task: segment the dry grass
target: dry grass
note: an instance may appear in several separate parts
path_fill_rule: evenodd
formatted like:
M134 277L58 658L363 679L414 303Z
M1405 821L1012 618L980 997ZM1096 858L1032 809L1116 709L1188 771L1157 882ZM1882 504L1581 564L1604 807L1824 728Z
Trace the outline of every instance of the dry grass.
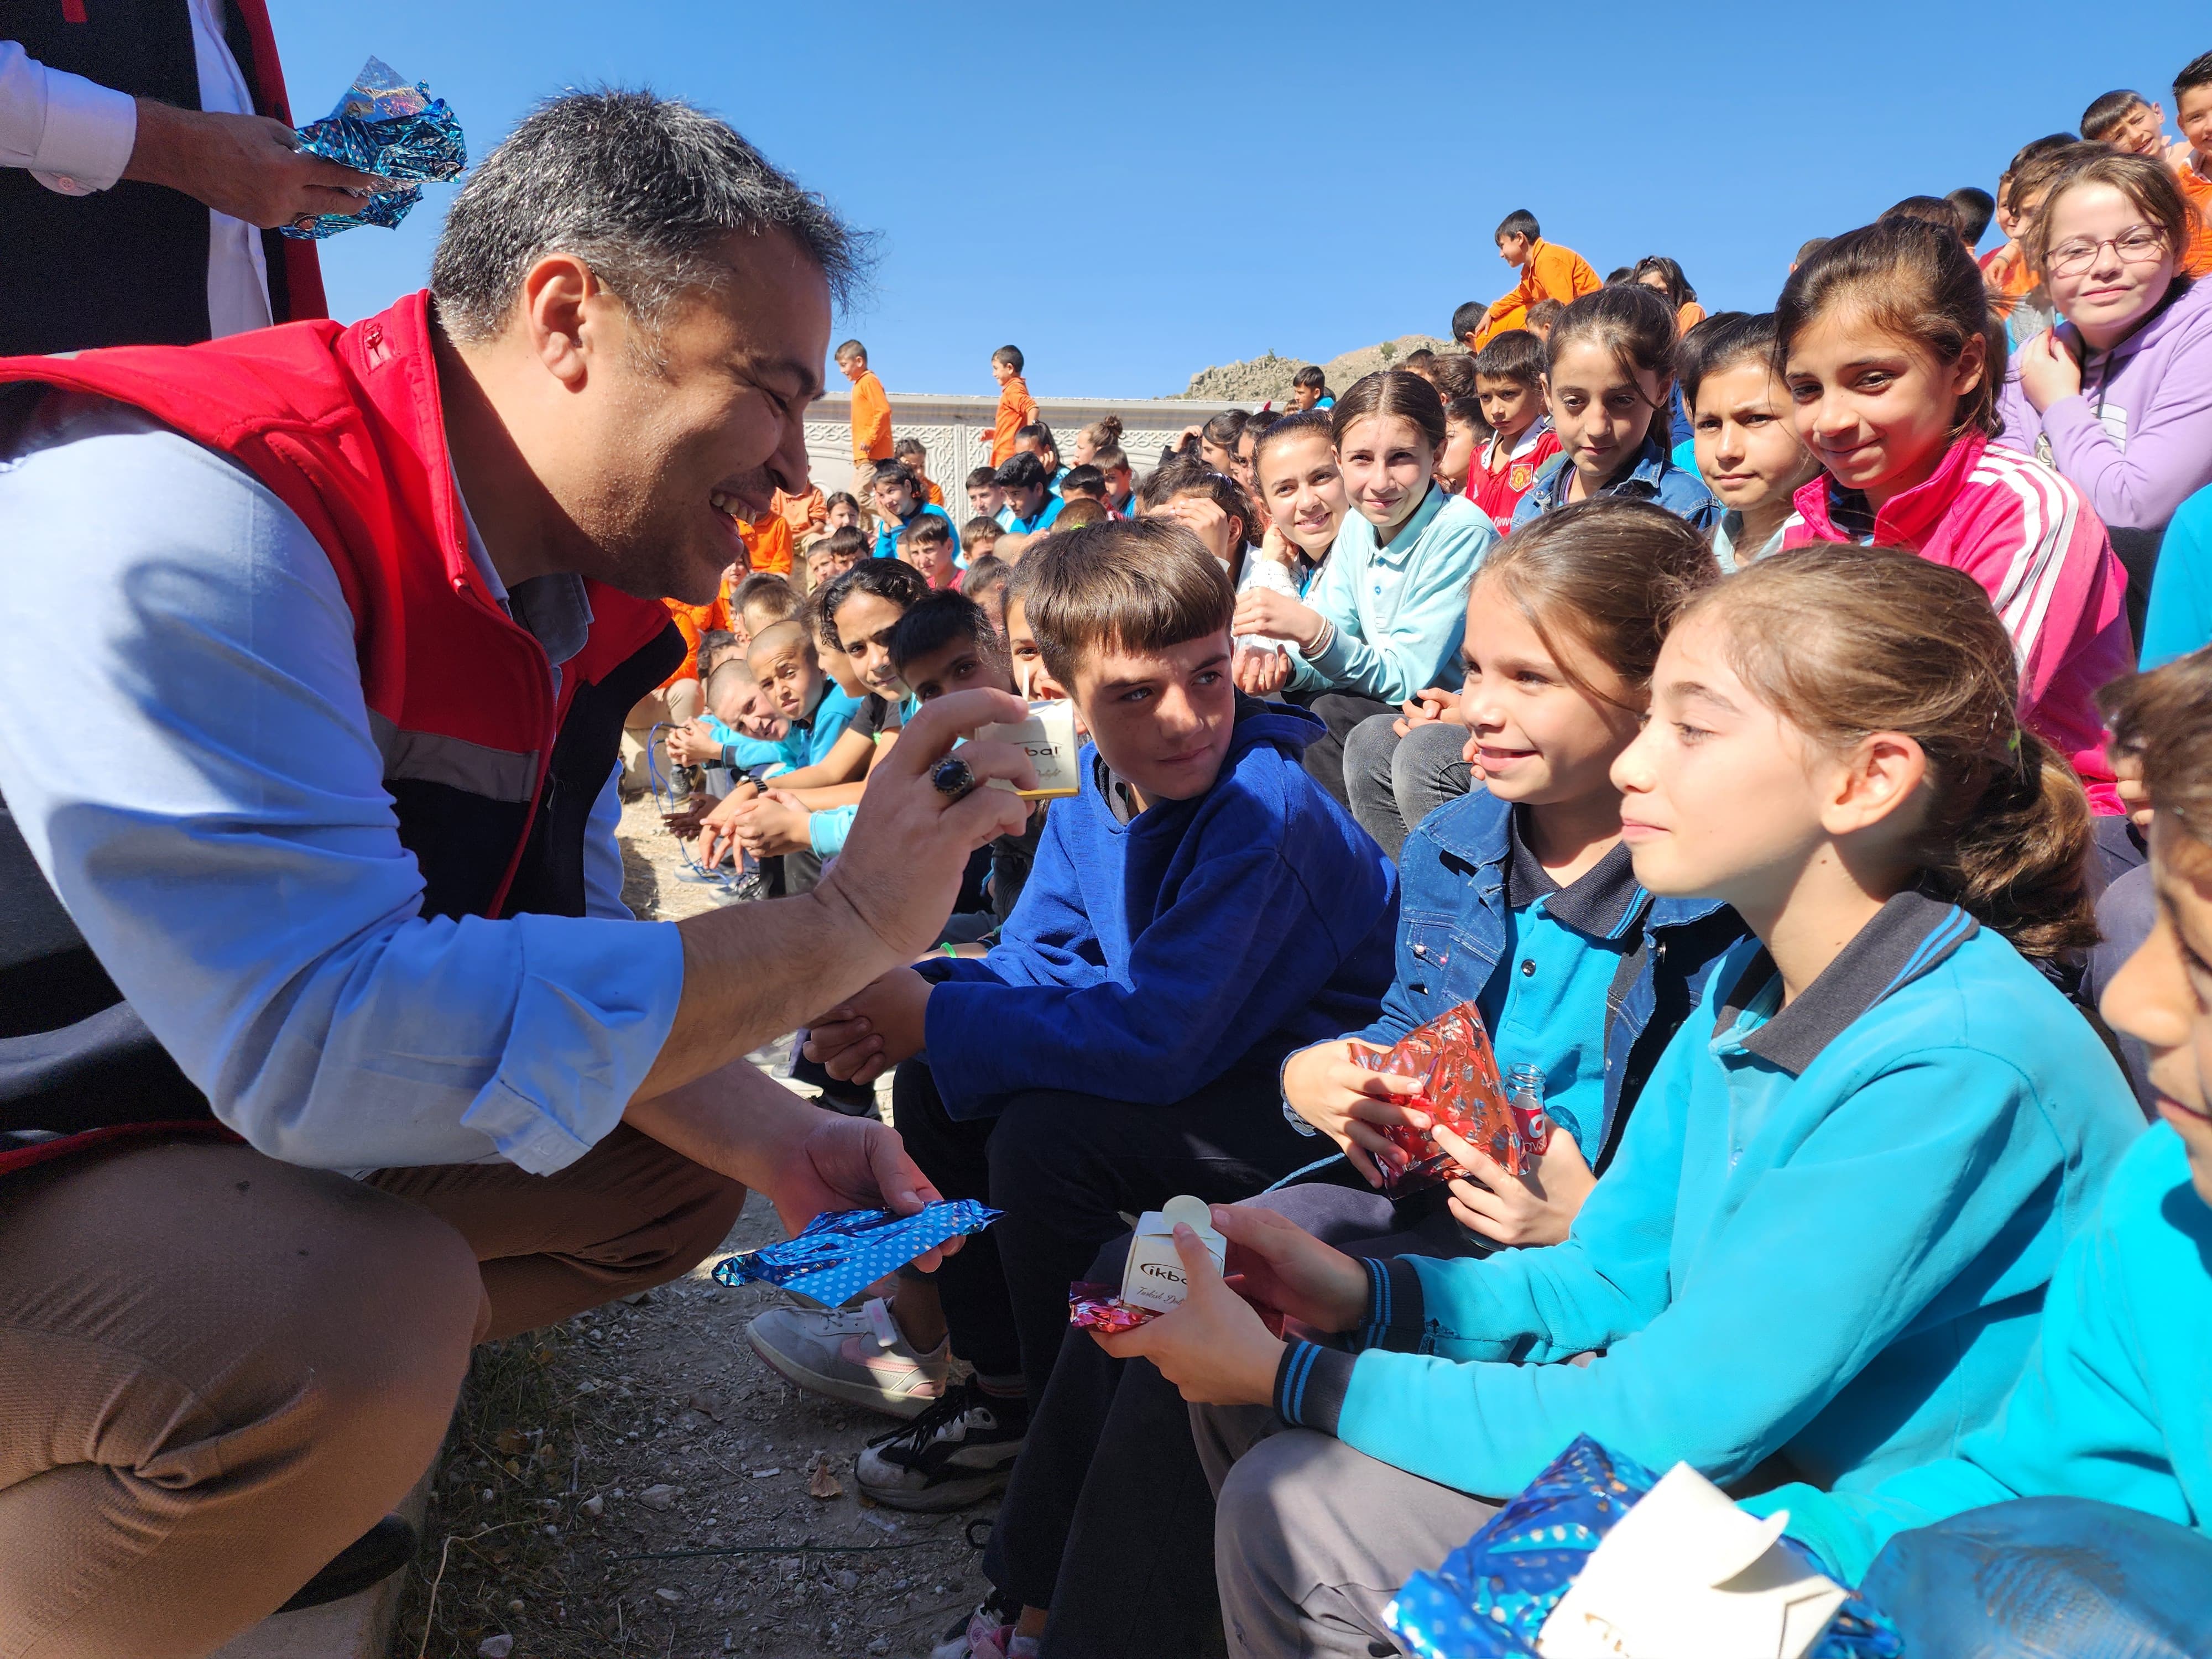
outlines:
M487 1635L528 1632L517 1648L544 1659L580 1659L608 1652L615 1632L591 1628L596 1620L573 1616L571 1582L577 1563L569 1538L579 1519L574 1508L589 1492L580 1485L583 1452L575 1396L562 1387L564 1353L574 1340L566 1328L555 1328L478 1349L436 1475L421 1552L407 1578L394 1652L404 1659L473 1656Z

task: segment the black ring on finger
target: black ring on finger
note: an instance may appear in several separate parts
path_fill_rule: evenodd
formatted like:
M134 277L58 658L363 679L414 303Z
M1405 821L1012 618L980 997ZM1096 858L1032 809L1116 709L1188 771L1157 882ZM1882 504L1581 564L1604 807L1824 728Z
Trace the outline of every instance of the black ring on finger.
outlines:
M959 800L978 786L972 769L965 760L956 756L950 756L938 763L930 774L932 786L950 802Z

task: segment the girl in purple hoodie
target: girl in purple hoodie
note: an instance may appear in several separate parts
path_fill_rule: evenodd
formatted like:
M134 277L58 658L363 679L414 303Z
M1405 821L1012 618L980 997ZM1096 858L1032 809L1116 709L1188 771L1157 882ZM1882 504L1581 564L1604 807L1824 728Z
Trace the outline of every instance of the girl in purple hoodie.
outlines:
M2000 397L2005 428L1997 441L2045 459L2077 486L2105 523L2129 574L2128 606L2133 635L2141 640L2153 571L2166 526L2184 500L2212 481L2212 284L2194 284L2179 266L2190 241L2191 209L2168 172L2154 161L2085 144L2080 158L2053 183L2027 239L2028 256L2042 271L2063 322L2021 347Z

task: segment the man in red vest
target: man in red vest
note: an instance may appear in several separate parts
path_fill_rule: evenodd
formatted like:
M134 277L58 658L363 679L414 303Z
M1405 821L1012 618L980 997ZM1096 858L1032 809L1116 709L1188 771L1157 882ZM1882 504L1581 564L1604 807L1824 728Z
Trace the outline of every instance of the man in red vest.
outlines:
M908 1212L933 1195L888 1127L814 1109L764 1078L744 1057L929 945L974 849L1021 826L1023 803L979 781L1035 775L1017 748L954 739L1023 711L1011 696L976 691L932 704L877 770L843 853L811 896L650 925L623 908L614 829L622 717L682 652L661 599L709 599L751 518L808 486L803 414L821 390L831 304L857 264L847 229L720 121L642 93L599 92L549 102L478 167L450 209L427 292L353 326L306 322L199 344L0 360L0 519L9 529L0 615L0 1648L15 1656L203 1655L283 1604L343 1594L392 1566L405 1531L380 1520L435 1453L471 1347L683 1274L720 1242L754 1186L794 1229L821 1211L881 1204Z

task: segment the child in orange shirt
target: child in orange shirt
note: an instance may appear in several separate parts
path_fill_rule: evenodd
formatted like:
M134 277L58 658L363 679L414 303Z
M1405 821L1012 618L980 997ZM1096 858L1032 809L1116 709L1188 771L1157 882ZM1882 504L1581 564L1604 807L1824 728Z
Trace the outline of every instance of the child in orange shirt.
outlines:
M1038 407L1024 380L1024 358L1019 349L1011 344L1000 347L992 356L991 371L1000 389L994 428L990 440L993 467L1004 465L1015 452L1015 436L1021 428L1037 420Z
M893 447L893 459L907 465L915 476L917 486L928 505L945 507L943 489L928 477L927 470L927 453L925 446L917 439L909 436L897 439Z
M824 492L816 485L803 495L792 495L780 489L775 491L771 501L772 508L784 518L795 538L803 538L826 529L827 502Z
M2197 221L2190 246L2183 253L2182 270L2191 277L2201 278L2212 274L2212 52L2206 52L2185 65L2173 82L2177 122L2185 136L2166 156Z
M1565 305L1601 287L1601 280L1589 263L1572 249L1543 241L1539 222L1529 210L1521 209L1507 215L1493 234L1501 258L1521 273L1516 288L1491 304L1472 346L1478 349L1498 331L1525 325L1529 307L1547 298Z
M880 380L870 369L866 347L856 339L849 339L837 347L834 360L854 386L851 405L853 456L856 473L892 457L893 448L890 403Z
M782 514L771 510L749 523L740 520L738 527L746 549L750 571L788 576L793 565L795 545L791 526Z
M2005 323L2009 342L2015 348L2051 325L2055 314L2024 246L2027 229L2056 172L2056 159L2079 143L2071 134L2051 134L2021 147L2000 178L1995 219L2007 239L2001 246L1978 259L1993 314Z

